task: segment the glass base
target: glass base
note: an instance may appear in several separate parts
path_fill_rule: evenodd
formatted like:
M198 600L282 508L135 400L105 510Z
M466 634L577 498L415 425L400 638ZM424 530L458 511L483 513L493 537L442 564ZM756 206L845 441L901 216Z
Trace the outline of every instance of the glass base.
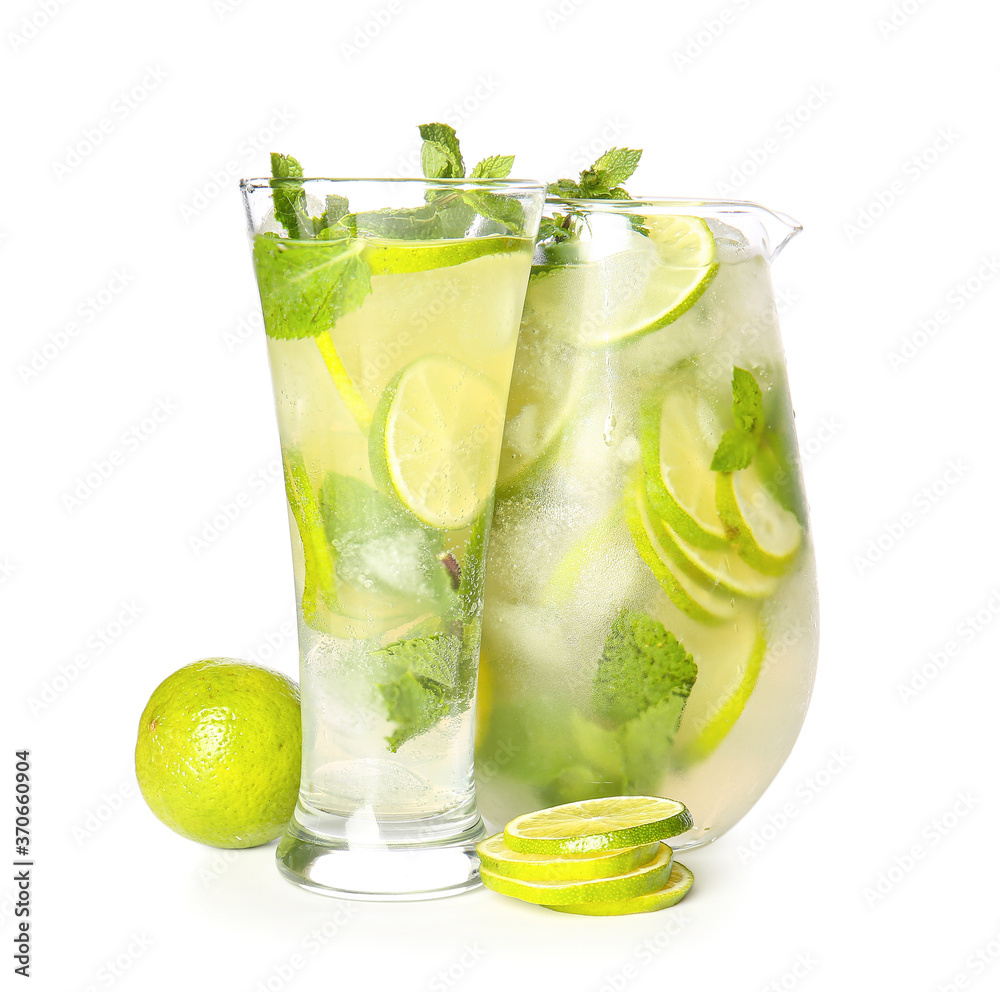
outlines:
M479 860L474 847L487 834L476 808L457 817L455 813L419 820L381 817L369 808L359 810L348 817L312 810L300 802L276 850L277 868L287 880L311 891L339 898L378 901L427 900L455 895L479 885Z

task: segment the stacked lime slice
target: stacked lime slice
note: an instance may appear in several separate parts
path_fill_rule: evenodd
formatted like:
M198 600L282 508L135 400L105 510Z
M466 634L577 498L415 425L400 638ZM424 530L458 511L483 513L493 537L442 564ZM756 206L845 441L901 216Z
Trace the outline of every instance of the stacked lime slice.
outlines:
M478 844L483 885L503 894L564 912L585 915L621 915L658 910L677 903L693 885L693 873L673 860L673 850L662 841L686 831L693 823L683 803L659 797L627 796L584 800L521 815L508 823L503 834L495 835Z
M735 725L756 686L768 648L761 603L776 592L783 576L793 568L804 537L798 517L783 506L754 463L737 471L713 471L713 458L724 432L722 419L702 388L683 373L644 402L640 418L641 467L627 484L623 500L625 519L637 552L674 605L696 623L686 632L685 642L699 660L699 681L686 709L676 744L686 763L707 759Z
M802 528L794 514L785 509L762 481L754 465L736 472L715 472L710 466L723 431L718 415L703 394L694 385L680 381L644 405L640 435L643 458L643 482L635 486L633 534L642 555L676 605L693 618L709 623L702 599L689 593L689 583L728 599L762 600L771 595L794 561L802 540Z

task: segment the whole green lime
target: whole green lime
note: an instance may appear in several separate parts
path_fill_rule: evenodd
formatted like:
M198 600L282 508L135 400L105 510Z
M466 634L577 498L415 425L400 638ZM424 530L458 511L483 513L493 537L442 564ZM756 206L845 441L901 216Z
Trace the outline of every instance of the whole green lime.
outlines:
M135 756L138 784L151 811L170 828L187 838L220 848L249 848L278 838L293 812L298 792L301 757L300 697L295 683L279 673L235 659L213 658L187 665L166 678L153 693L140 719Z

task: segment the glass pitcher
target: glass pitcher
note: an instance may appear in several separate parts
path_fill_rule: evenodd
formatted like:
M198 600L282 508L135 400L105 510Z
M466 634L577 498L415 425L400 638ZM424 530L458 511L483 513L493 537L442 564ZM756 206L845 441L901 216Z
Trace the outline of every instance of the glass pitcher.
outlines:
M477 791L481 813L495 829L522 812L570 801L621 794L661 795L685 802L695 825L670 843L679 850L710 842L735 824L758 799L786 759L801 727L813 684L818 644L816 579L791 406L769 272L770 261L800 227L789 219L751 203L671 200L609 201L549 199L527 293L506 420L487 573L477 719Z

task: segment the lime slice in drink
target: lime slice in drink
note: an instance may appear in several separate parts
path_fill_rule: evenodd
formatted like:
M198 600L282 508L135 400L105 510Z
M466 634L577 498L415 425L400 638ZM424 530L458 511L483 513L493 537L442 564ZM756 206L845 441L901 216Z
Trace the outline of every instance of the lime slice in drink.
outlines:
M679 268L702 270L717 265L715 241L707 222L703 218L681 215L644 216L643 224L655 246L660 259L666 264Z
M515 852L505 845L502 833L498 833L476 845L482 868L498 876L535 882L554 881L578 881L598 879L628 873L650 863L660 852L660 841L634 847L592 854L576 855L534 855Z
M645 844L675 836L690 828L693 822L687 808L679 801L658 797L634 796L619 796L573 802L521 815L508 823L504 832L505 843L511 850L531 854L567 854L606 851Z
M777 577L762 573L749 565L730 547L719 549L709 549L699 548L686 541L662 520L655 531L660 545L673 565L689 576L709 587L722 592L753 599L765 598L773 593L778 583Z
M730 618L733 612L732 600L700 585L671 563L670 558L661 541L659 521L654 521L641 486L634 485L625 494L625 519L637 551L673 603L686 614L701 623L709 625L718 624Z
M595 522L585 529L573 543L553 570L546 584L544 592L545 599L558 603L564 602L570 597L584 570L593 562L601 562L606 577L606 564L614 554L615 542L622 525L622 510L620 505L615 505Z
M524 240L508 237L490 237L432 241L415 241L380 239L365 237L360 257L368 264L372 275L409 273L457 265L487 255L516 251L524 247Z
M723 431L716 413L701 393L691 385L679 382L669 386L662 397L652 396L643 403L640 418L640 441L647 491L652 508L684 540L697 547L708 549L728 548L727 534L716 505L716 475L710 466Z
M529 902L549 906L626 900L660 889L669 879L673 858L672 850L666 845L660 844L658 852L652 861L629 872L615 876L588 880L556 881L530 881L507 877L481 867L480 876L484 886L500 893Z
M802 540L802 527L794 514L782 506L764 483L755 467L751 467L733 473L717 472L716 501L719 515L733 536L733 543L741 557L753 568L772 576L779 576L785 573L793 562Z
M667 326L693 306L708 286L718 269L713 236L706 223L697 217L663 217L650 230L650 238L634 232L622 240L622 250L602 258L546 268L534 276L525 306L525 326L545 328L548 324L564 341L583 349L613 347ZM586 257L589 243L582 243L580 257Z
M527 329L520 333L509 395L497 484L498 493L509 494L527 481L532 474L548 462L558 445L558 441L584 393L589 377L588 365L563 345L547 336Z
M749 654L742 663L728 689L713 701L712 708L693 722L689 718L694 716L694 712L685 714L675 743L681 756L681 762L686 764L698 762L708 757L728 734L739 718L756 686L767 650L767 643L762 631L757 629Z
M436 528L453 530L465 527L475 519L494 486L496 459L503 425L504 396L492 381L455 359L440 355L422 356L396 374L384 390L374 414L369 439L369 460L374 480L381 490L395 494L422 522Z
M674 905L684 898L693 885L695 875L685 866L674 860L667 882L663 887L652 892L626 899L606 902L595 902L560 905L551 905L547 907L557 911L579 915L608 916L624 915L657 911Z

